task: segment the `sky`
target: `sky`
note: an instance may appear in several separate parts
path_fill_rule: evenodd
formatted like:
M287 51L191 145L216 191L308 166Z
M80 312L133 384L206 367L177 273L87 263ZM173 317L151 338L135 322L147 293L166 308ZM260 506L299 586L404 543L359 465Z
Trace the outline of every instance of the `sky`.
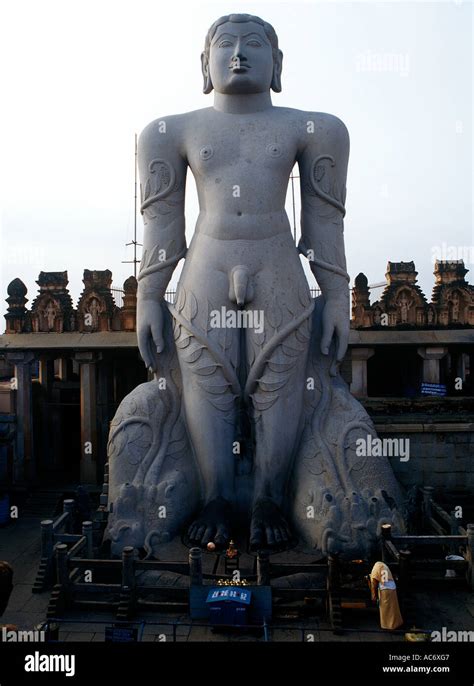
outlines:
M352 279L362 270L372 284L383 282L387 261L414 260L425 295L431 295L434 256L464 259L474 284L473 182L473 4L466 0L394 2L265 2L110 0L0 2L0 50L2 103L0 107L0 313L4 315L7 284L17 276L27 285L30 305L38 290L35 282L40 271L68 271L70 289L75 305L81 292L83 269L110 269L117 289L132 272L133 249L124 245L134 237L134 138L152 119L212 105L212 95L203 95L200 58L207 30L216 18L235 11L257 14L275 26L284 55L281 94L272 94L274 105L335 114L345 122L351 138L346 207L345 236L348 270ZM189 244L199 208L191 172L188 176L186 218ZM138 239L142 237L142 222L138 216ZM290 195L287 206L291 220Z

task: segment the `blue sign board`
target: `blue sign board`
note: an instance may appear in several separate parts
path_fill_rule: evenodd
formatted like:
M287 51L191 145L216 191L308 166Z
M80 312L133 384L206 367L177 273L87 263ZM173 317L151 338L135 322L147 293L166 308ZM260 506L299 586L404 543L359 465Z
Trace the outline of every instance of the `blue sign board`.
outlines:
M447 396L447 389L446 385L442 384L422 383L421 386L421 391L422 395L441 396Z
M109 642L132 643L138 641L138 628L134 627L125 627L107 626L105 629L105 642Z
M250 605L252 592L244 587L235 587L228 586L224 587L215 587L210 590L205 603L212 603L226 601L235 602L246 605Z

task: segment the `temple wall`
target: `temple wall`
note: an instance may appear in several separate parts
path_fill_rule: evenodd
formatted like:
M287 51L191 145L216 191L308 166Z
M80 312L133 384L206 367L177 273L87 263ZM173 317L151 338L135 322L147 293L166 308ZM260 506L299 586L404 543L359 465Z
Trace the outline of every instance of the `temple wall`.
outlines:
M389 458L393 469L402 485L408 488L416 485L423 486L431 486L447 491L456 491L474 494L474 424L460 424L451 430L447 429L445 424L432 424L428 430L423 431L423 425L409 425L409 432L404 425L392 425L375 424L380 438L409 439L409 459L404 461L397 457Z

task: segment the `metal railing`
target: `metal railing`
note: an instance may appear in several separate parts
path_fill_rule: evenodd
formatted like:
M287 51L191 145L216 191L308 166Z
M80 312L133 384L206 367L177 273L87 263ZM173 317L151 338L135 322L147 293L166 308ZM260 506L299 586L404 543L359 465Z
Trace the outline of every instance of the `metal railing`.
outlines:
M41 628L45 633L47 642L60 642L58 635L62 624L67 632L66 624L102 625L106 627L127 628L138 627L137 643L142 640L145 627L163 627L170 630L173 644L179 641L178 629L187 629L191 632L193 628L203 628L214 629L211 623L175 621L157 621L141 620L113 621L102 619L85 619L53 617L42 623ZM245 626L239 625L219 625L217 628L234 632L239 631L246 633L261 631L263 635L263 642L274 642L274 631L290 631L299 634L299 642L313 641L316 633L334 634L332 627L321 627L318 623L314 626L306 626L274 623L266 620L260 623L253 623ZM374 635L390 635L404 637L406 629L387 630L383 629L372 629L352 627L344 627L342 634L351 634L356 633ZM432 629L412 628L409 633L416 634L425 634L430 633ZM155 636L164 636L164 641L167 641L167 633L157 632ZM192 643L187 636L186 640Z
M111 292L117 307L122 308L123 306L123 299L124 293L123 289L115 288L110 288Z
M82 524L82 534L73 534L75 503L74 499L64 499L63 504L63 513L54 520L41 520L41 554L40 563L33 588L33 593L40 593L49 587L54 576L54 558L58 545L71 545L70 554L75 555L84 548L90 558L93 554L93 522L85 520Z
M123 307L123 300L124 290L116 288L111 288L111 292L114 298L117 307ZM165 299L173 304L176 294L176 289L171 289L165 292ZM311 296L314 298L318 297L321 293L321 290L318 288L310 288Z

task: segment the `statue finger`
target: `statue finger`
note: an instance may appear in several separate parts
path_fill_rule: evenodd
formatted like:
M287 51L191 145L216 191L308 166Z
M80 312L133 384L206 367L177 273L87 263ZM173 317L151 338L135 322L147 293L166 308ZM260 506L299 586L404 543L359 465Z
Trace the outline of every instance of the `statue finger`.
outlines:
M281 543L283 539L282 540L282 536L280 528L276 527L274 529L274 537L276 544Z
M156 371L156 355L152 338L149 336L148 340L148 344L147 348L148 352L149 364L146 365L154 372Z
M155 322L151 327L151 332L156 350L156 352L160 353L163 351L164 345L161 329Z
M331 342L333 337L334 331L334 325L323 325L323 334L320 345L321 351L323 355L328 355Z
M148 347L148 339L145 331L139 330L137 334L139 350L142 357L144 363L147 368L150 366L150 363Z
M333 359L330 366L329 374L332 378L333 377L337 376L339 364L337 360L334 357Z
M151 337L149 327L140 330L138 334L139 349L146 367L152 369L152 371L155 371L155 355L151 341Z

